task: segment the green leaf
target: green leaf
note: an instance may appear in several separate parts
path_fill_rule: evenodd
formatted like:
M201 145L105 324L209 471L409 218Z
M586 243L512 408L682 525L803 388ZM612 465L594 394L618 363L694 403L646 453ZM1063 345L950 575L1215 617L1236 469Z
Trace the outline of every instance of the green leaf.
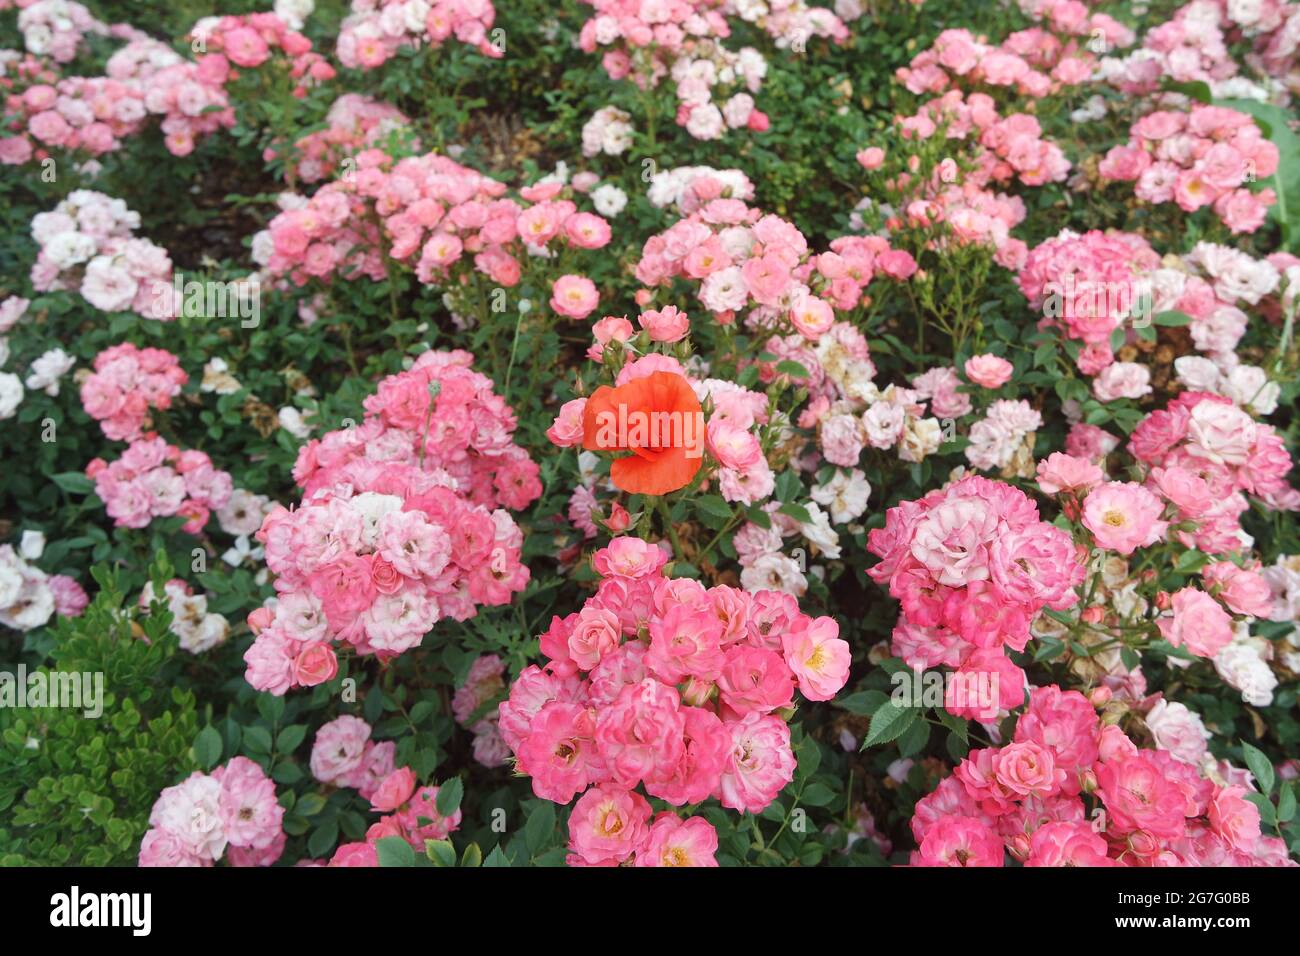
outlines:
M833 705L854 714L862 716L871 716L878 708L889 700L889 696L882 691L874 690L857 691L844 697L833 700Z
M932 726L927 720L914 720L897 741L900 757L910 757L920 752L928 743Z
M556 820L554 804L548 801L538 800L530 812L524 828L525 845L530 855L534 856L551 842L554 835Z
M313 816L319 813L324 807L326 803L325 797L318 793L308 793L297 801L295 811L304 816Z
M276 750L282 754L290 754L301 744L306 735L307 727L301 723L285 727L279 734L276 740Z
M777 372L794 378L807 379L811 377L806 367L797 361L787 359L778 362L775 368Z
M1260 788L1262 794L1267 795L1272 792L1275 780L1275 775L1272 763L1264 753L1250 744L1243 741L1242 746L1245 761Z
M456 862L455 848L449 840L434 840L430 839L425 841L427 858L437 867L456 867Z
M1293 780L1288 780L1281 788L1277 806L1277 821L1284 824L1290 822L1295 816L1297 808L1297 801L1295 793L1295 784Z
M79 472L67 472L50 475L56 485L68 493L86 495L91 493L94 489L94 482L84 474Z
M481 850L477 843L471 843L466 848L461 858L460 866L477 868L482 866L483 861L483 855Z
M872 717L868 734L863 744L863 748L895 740L905 732L917 718L919 712L918 708L900 706L891 700L879 708Z
M220 761L223 750L223 742L220 734L215 728L209 725L198 734L193 745L195 758L201 769L210 770Z
M1180 311L1171 310L1159 313L1155 315L1153 320L1155 325L1167 327L1181 327L1190 324L1191 320L1190 316Z
M713 495L703 495L694 499L697 510L709 516L723 520L729 520L732 516L732 507L719 496Z
M318 859L325 858L334 847L338 837L338 823L336 818L331 818L321 822L308 839L307 847L310 857Z
M459 808L464 792L464 786L462 780L458 777L452 777L440 786L435 803L437 811L442 817L449 817Z
M793 502L786 502L779 507L779 512L792 518L802 524L807 524L812 522L812 516L804 506Z
M261 754L269 754L272 748L271 735L265 728L258 726L245 727L243 738L246 748L251 752Z
M969 722L966 718L958 717L939 707L936 712L938 718L941 723L959 737L963 743L969 744Z
M836 799L836 794L826 785L819 783L814 783L805 789L799 797L799 802L805 805L816 807L826 806Z
M482 863L482 867L510 867L510 861L501 850L500 846L496 846L487 856Z
M415 852L403 837L382 837L375 844L379 865L383 867L411 867L415 865Z
M1257 793L1246 793L1245 798L1255 805L1259 811L1261 822L1265 827L1275 827L1277 823L1277 818L1274 806L1267 796Z
M429 715L432 711L434 705L432 701L428 700L421 700L411 707L408 715L411 723L417 725L421 724Z

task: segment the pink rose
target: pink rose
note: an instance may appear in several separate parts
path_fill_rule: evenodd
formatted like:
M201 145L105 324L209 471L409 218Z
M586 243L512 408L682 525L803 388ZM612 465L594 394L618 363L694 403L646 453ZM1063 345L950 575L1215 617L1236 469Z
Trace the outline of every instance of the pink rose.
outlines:
M1014 369L1013 365L1005 359L987 353L970 358L966 361L964 368L967 378L979 386L990 389L999 388L1010 379Z

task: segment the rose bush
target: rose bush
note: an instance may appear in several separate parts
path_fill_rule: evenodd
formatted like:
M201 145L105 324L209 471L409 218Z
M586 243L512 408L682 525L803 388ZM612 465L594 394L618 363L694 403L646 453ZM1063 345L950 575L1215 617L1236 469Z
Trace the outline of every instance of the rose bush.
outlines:
M1300 859L1300 518L1294 477L1300 296L1300 3L1167 4L814 0L285 0L145 5L109 0L0 0L0 773L0 864L192 866L1090 866L1295 865ZM9 698L19 675L99 677L102 694Z

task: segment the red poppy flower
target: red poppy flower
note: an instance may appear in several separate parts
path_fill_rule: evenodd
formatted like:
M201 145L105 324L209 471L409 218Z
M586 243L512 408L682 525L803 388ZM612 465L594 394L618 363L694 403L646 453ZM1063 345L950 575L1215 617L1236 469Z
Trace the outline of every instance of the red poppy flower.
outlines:
M587 401L583 416L583 447L595 451L626 451L632 454L613 461L610 478L617 487L628 493L662 495L686 486L693 480L701 465L705 439L703 410L689 383L679 374L660 371L617 387L600 387Z

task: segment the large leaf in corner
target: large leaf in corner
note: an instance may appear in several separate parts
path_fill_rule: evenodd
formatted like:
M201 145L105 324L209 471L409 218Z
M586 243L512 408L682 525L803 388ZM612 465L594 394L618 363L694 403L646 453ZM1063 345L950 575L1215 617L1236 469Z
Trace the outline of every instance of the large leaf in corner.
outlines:
M1228 107L1251 115L1265 134L1279 149L1279 167L1272 184L1278 195L1277 204L1269 209L1269 217L1278 223L1281 228L1284 246L1293 253L1300 253L1300 137L1288 127L1289 113L1276 106L1252 100L1232 99L1217 101L1217 105Z

